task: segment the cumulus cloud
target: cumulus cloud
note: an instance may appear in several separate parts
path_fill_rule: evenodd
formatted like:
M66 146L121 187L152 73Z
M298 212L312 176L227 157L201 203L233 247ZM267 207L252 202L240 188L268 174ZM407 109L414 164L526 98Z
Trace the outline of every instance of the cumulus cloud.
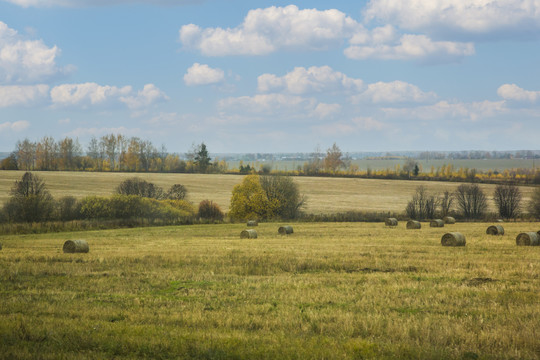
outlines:
M532 91L526 90L521 88L515 84L504 84L498 88L497 93L500 97L506 100L511 100L515 101L535 103L536 101L540 100L540 91Z
M0 21L0 83L10 84L40 82L52 78L69 70L67 68L63 69L57 66L56 59L61 52L56 46L50 47L44 44L42 40L26 40L15 31L7 26L4 22Z
M138 109L149 106L158 101L169 98L153 84L148 84L140 91L135 95L132 94L133 91L131 86L118 87L106 85L104 86L94 83L83 83L79 84L65 84L54 87L50 93L53 107L76 107L87 108L93 106L98 106L111 105L119 102L125 104L131 109Z
M117 5L126 4L145 4L145 3L153 5L183 5L201 3L205 0L49 0L45 1L41 0L3 0L26 8L29 7L76 7L99 6Z
M190 86L201 85L205 85L218 83L223 81L225 77L223 70L216 68L212 68L205 64L194 63L187 71L187 72L184 76L184 81L186 85Z
M12 106L30 106L43 101L49 97L49 86L41 84L42 85L26 86L20 86L16 85L10 86L0 86L0 108Z
M342 108L340 104L334 104L320 103L319 102L313 111L314 116L316 116L320 118L326 118L331 116L340 112Z
M540 2L536 0L436 0L425 1L419 0L371 0L368 4L364 13L366 21L375 20L381 22L395 24L403 29L438 34L459 34L486 35L497 33L505 36L531 34L540 35Z
M370 102L376 104L405 103L423 103L433 101L435 100L437 96L434 92L424 92L416 86L402 81L395 81L391 82L379 82L367 85L367 90L358 95L351 97L351 99L354 103L363 102Z
M28 121L19 121L15 122L8 122L0 123L0 131L5 132L9 131L18 132L25 130L25 129L29 128L30 124Z
M185 47L199 50L202 54L210 56L243 55L265 55L281 49L295 50L299 49L308 50L323 50L333 46L339 46L343 40L352 36L362 26L342 12L335 9L320 11L316 9L308 9L300 10L295 4L284 7L271 7L263 9L257 9L249 11L242 24L234 28L208 28L204 29L194 24L183 25L179 32L180 40Z
M358 34L350 40L353 45L344 50L345 56L351 59L359 60L370 59L393 60L419 60L440 63L444 63L457 61L464 57L473 55L475 52L474 44L469 42L435 41L424 35L404 34L397 39L393 30L388 30L389 27L384 27L385 32L370 34Z
M284 90L293 94L300 94L320 92L331 92L352 91L357 92L362 88L363 84L362 80L350 78L341 72L335 71L329 66L318 67L314 66L309 68L297 67L292 71L281 77L271 74L264 74L258 77L258 90L261 92L280 91Z
M146 84L141 91L138 91L137 95L133 96L124 96L120 97L120 101L124 103L131 109L138 109L150 106L160 101L168 100L169 98L167 95L153 84Z

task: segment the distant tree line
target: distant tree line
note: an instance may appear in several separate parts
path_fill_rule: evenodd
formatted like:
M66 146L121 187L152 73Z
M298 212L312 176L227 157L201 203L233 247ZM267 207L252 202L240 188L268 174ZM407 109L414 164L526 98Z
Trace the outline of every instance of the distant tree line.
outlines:
M7 158L2 160L0 164L0 169L8 170L43 171L105 171L142 172L209 173L226 171L227 167L224 161L218 161L212 162L205 144L193 145L192 149L187 153L187 160L182 160L178 154L170 154L164 145L157 149L150 141L134 137L128 138L119 134L109 134L98 138L92 137L85 150L76 139L67 137L58 141L51 137L46 136L35 142L25 139L16 143L15 149Z

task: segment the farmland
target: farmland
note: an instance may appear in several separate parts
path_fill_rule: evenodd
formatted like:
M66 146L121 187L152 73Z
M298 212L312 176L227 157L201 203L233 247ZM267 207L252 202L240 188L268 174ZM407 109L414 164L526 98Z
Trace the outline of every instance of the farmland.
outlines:
M238 237L245 224L202 225L0 237L4 246L0 258L0 358L43 359L70 358L196 358L201 359L350 358L539 359L538 325L540 318L540 247L516 247L515 234L527 230L538 230L540 223L505 223L505 236L494 237L484 234L488 224L474 223L447 225L444 229L430 228L424 223L421 230L405 230L403 222L396 228L387 228L381 223L312 223L294 224L294 234L282 237L277 234L278 222L258 226L259 239L242 240ZM441 234L449 230L463 232L468 244L460 248L447 248L440 245ZM85 239L90 246L89 254L62 254L62 243L68 239Z
M295 177L294 181L299 185L300 191L307 196L307 205L304 210L308 213L333 213L354 210L380 212L402 212L418 186L423 185L431 192L440 193L446 190L452 191L460 184L447 182L411 181L339 178ZM188 200L196 204L205 199L215 201L224 211L229 208L232 188L242 181L243 175L165 174L101 173L75 172L33 172L44 179L48 188L55 198L68 195L80 198L91 195L107 196L112 195L116 186L122 181L130 177L136 176L156 184L166 189L177 182L184 185L188 188ZM23 171L0 171L0 205L9 198L9 191L16 180L21 180ZM524 201L528 201L534 188L530 187L521 187ZM490 199L496 185L482 184L481 186ZM490 208L494 211L493 203L489 200Z

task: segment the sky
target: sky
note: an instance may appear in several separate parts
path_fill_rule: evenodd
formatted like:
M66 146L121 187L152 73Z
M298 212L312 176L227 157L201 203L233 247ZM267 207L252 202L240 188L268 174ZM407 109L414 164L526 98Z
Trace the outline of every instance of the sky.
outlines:
M336 144L344 151L431 151L540 149L540 0L410 0L330 1L168 0L0 0L0 151L11 152L18 141L27 138L35 142L45 136L77 138L84 148L91 138L113 133L152 141L157 148L164 144L169 152L185 152L203 141L212 153L242 153L310 152Z

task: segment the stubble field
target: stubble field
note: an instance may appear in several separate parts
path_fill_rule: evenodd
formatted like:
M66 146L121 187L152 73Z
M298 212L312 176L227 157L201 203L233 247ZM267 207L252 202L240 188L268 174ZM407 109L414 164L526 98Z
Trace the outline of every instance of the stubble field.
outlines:
M317 177L294 177L294 181L298 184L300 190L307 198L307 203L304 209L306 213L327 214L350 211L385 212L404 212L407 203L412 197L417 187L423 184L430 192L437 193L455 190L459 184L450 182L408 181ZM112 195L116 187L125 179L136 176L160 186L166 190L173 184L183 184L188 190L188 200L198 205L200 201L207 199L216 202L225 212L229 208L232 190L235 185L242 182L244 175L166 174L100 173L72 172L33 172L43 178L53 197L72 196L79 198L91 195L106 196ZM21 180L24 171L0 171L0 205L9 199L9 192L16 180ZM491 211L495 211L491 198L496 185L480 184L488 197L488 201ZM534 188L521 186L524 203L528 202Z
M199 359L397 359L540 359L540 277L540 247L516 247L514 238L520 231L540 231L540 223L505 223L505 236L486 236L484 223L461 223L430 229L425 222L421 230L406 230L403 222L396 228L386 228L382 223L294 223L294 234L282 237L277 234L278 222L258 226L259 239L239 239L244 224L201 225L0 237L3 248L0 253L0 359L102 359L106 358ZM467 246L458 248L441 247L440 238L446 231L460 231L467 237ZM85 239L90 246L89 254L63 254L62 245L66 239Z

